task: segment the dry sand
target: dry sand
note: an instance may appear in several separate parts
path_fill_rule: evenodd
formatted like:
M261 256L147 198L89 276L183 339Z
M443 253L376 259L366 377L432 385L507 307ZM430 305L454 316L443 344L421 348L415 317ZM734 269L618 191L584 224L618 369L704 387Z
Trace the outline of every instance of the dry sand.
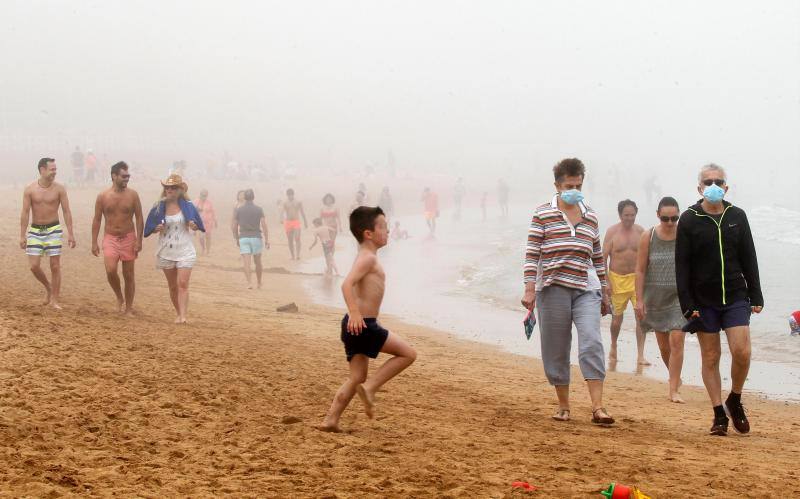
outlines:
M592 427L584 386L574 384L573 422L553 422L554 395L544 379L540 362L386 318L383 323L410 340L420 352L417 362L379 394L377 420L367 420L356 397L343 419L344 434L326 434L314 429L347 372L337 326L343 311L314 306L302 295L301 275L267 273L264 291L246 291L228 231L219 232L214 256L200 259L191 282L190 326L175 326L163 277L153 267L153 241L148 241L138 263L137 320L125 319L113 313L114 302L100 262L89 253L89 220L94 192L72 193L80 246L64 255L63 312L38 306L41 294L17 245L19 193L4 191L0 197L0 420L0 496L54 496L77 494L137 496L368 497L406 496L493 497L600 497L597 492L612 480L638 485L653 497L800 497L800 412L797 406L745 397L754 430L749 436L709 437L710 409L702 389L685 388L686 406L668 403L663 384L628 374L610 373L606 390L607 407L619 421L615 428ZM291 268L283 236L276 231L266 266ZM520 479L539 486L537 493L512 492L511 483ZM276 306L296 301L300 313L276 313Z

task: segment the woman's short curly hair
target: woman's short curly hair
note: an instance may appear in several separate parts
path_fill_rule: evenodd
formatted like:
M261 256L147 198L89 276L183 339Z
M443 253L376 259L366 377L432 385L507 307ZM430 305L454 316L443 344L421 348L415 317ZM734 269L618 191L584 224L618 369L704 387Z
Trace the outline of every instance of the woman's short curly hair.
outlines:
M553 167L554 178L556 182L561 182L566 176L579 176L584 179L585 175L585 166L578 158L568 158L562 160Z

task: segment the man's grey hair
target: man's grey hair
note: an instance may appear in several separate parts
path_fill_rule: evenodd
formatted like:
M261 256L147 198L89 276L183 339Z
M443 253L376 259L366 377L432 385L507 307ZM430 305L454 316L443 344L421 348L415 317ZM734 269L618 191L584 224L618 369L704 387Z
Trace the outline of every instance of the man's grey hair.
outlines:
M703 166L700 170L698 177L698 182L702 182L704 174L711 171L717 171L722 175L723 179L727 180L727 177L724 168L714 163L710 163Z

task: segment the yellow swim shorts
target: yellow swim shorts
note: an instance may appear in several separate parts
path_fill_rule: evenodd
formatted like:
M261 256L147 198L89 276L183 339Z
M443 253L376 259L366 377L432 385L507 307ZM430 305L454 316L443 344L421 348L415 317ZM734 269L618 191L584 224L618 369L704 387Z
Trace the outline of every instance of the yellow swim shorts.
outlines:
M609 277L613 292L611 296L612 310L613 315L622 315L626 309L629 301L634 306L636 305L635 282L635 273L627 274L624 275L609 271Z

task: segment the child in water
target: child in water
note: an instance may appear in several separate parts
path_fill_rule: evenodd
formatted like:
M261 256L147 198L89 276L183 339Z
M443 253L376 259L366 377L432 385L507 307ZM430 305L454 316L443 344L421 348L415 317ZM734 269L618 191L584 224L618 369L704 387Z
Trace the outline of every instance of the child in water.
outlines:
M314 243L309 247L309 251L315 247L318 241L321 243L326 262L326 268L325 275L340 275L334 259L336 229L324 224L321 218L315 218L312 222L314 227L313 231L315 235Z
M407 230L401 229L400 222L395 222L395 226L392 232L392 236L394 240L401 240L408 239L409 235Z
M790 331L791 336L796 336L800 335L800 310L793 312L791 316L789 317Z

